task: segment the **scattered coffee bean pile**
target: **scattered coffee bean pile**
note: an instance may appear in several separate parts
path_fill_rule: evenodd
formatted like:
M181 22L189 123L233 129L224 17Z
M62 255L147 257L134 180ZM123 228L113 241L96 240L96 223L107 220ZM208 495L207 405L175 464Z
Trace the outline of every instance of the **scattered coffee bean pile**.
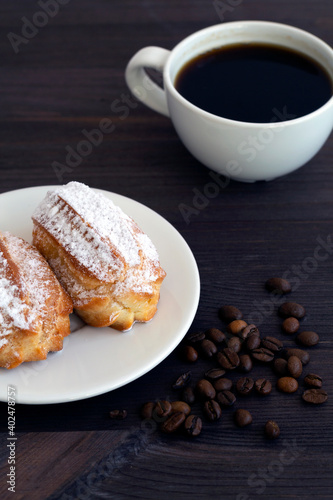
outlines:
M202 430L203 420L199 415L192 414L192 405L197 402L201 403L202 417L211 422L221 419L223 408L232 407L239 396L246 397L255 392L264 398L272 392L272 383L266 378L253 379L249 375L254 363L270 365L277 378L276 388L283 393L295 393L299 386L298 380L303 373L303 369L310 361L309 352L297 347L285 349L282 341L272 336L262 337L256 325L246 323L241 312L236 306L226 305L219 308L219 318L226 323L226 334L217 328L210 328L202 332L192 332L187 334L181 346L183 358L190 363L196 363L201 357L215 364L204 373L202 377L193 385L191 370L183 373L174 381L172 388L181 394L178 401L162 400L144 403L141 413L142 419L152 419L159 424L161 430L166 433L181 431L190 436L198 436ZM300 321L306 314L304 307L296 302L284 302L278 309L278 314L283 319L282 332L288 335L296 334L300 327ZM302 395L303 402L314 404L322 404L328 399L327 393L322 389L322 379L318 374L308 373L304 378L304 384L307 388ZM291 286L287 280L280 278L270 278L264 286L271 293L282 295L291 292ZM296 335L295 340L301 347L312 347L319 342L318 333L311 331L302 331ZM246 409L238 408L233 414L234 423L239 427L245 427L252 423L252 414ZM267 420L263 432L268 439L276 439L280 433L279 425L272 420ZM227 377L228 372L236 370L245 373L234 382ZM111 418L125 418L126 410L115 410L109 414Z

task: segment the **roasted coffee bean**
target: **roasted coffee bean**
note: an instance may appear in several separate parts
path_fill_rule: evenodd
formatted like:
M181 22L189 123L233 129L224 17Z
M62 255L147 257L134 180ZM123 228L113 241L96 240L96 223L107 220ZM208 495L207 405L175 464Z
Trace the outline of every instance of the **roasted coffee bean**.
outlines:
M265 425L265 434L267 438L271 439L275 439L279 437L280 433L280 429L278 425L275 421L271 420L268 420Z
M242 427L244 427L252 423L252 417L251 413L247 410L243 409L237 409L234 413L234 420L237 426Z
M251 357L247 354L243 354L239 356L240 363L238 368L242 371L244 372L248 372L252 370L253 365Z
M274 357L274 353L270 350L266 348L262 347L261 348L255 349L251 351L251 353L252 357L258 361L266 363L273 361Z
M205 333L203 332L195 332L188 334L185 339L187 341L194 344L198 342L200 342L205 339Z
M262 347L266 348L275 353L279 351L283 348L283 342L276 338L271 336L267 336L262 339L261 344Z
M173 389L181 389L185 387L189 382L191 378L191 373L192 372L188 371L179 376L178 378L173 385Z
M212 421L216 421L220 418L222 413L221 408L217 401L213 400L209 400L204 403L203 411L208 420Z
M267 280L265 284L265 288L270 292L274 292L279 294L283 294L290 293L291 291L291 286L289 282L285 279L277 277L275 278L271 278Z
M280 316L285 317L283 318L290 317L295 317L296 319L300 319L304 317L306 313L304 307L301 305L297 303L293 302L285 302L280 306L278 311L279 311Z
M162 423L161 428L162 431L166 433L172 433L178 430L181 426L185 420L186 418L185 414L181 412L175 412L168 416L166 420Z
M169 401L165 400L160 400L158 401L157 401L154 407L153 412L152 414L154 419L165 419L170 413L171 415L172 408L171 404Z
M321 404L327 401L328 397L328 396L327 392L322 389L318 388L311 388L313 389L308 389L303 392L302 397L303 400L308 403L315 404Z
M285 353L287 360L290 356L294 355L298 357L301 361L303 365L304 366L309 363L310 359L310 355L308 352L301 349L295 348L288 348Z
M248 325L247 324L244 320L235 320L228 324L227 329L228 332L234 335L238 335L242 330L244 328Z
M236 368L239 364L239 358L237 353L232 349L227 347L228 348L225 348L221 351L217 353L217 360L221 367L226 370L231 370Z
M153 411L156 403L151 401L149 402L147 402L142 406L141 411L141 417L144 419L152 419L153 417Z
M296 318L292 317L289 317L285 319L282 324L282 329L285 333L290 335L295 333L298 331L300 324L298 320Z
M192 363L197 361L198 357L198 353L196 349L192 346L188 345L185 345L183 349L183 353L185 360Z
M204 398L207 399L214 399L216 394L216 392L212 384L206 379L202 379L197 382L196 387L197 392L199 396Z
M218 392L225 390L229 390L231 389L233 384L232 380L231 380L227 378L221 378L213 382L213 385L217 393Z
M172 413L179 412L179 411L184 413L186 416L190 414L191 410L191 407L186 402L182 401L174 401L172 402L171 403L171 411Z
M214 381L218 379L223 377L225 375L226 371L220 368L213 368L205 372L205 378L206 378L211 381Z
M204 339L201 343L200 345L200 349L202 353L206 358L210 358L217 352L217 348L215 344L210 340L208 339Z
M200 417L195 415L189 415L186 419L184 425L185 430L188 435L193 437L197 436L201 433L202 427L202 421Z
M254 386L254 382L252 378L248 377L242 377L236 381L236 389L239 394L244 395L249 395L252 391Z
M288 374L287 361L287 360L282 358L278 358L274 360L273 369L277 376L278 375L280 377L284 376Z
M260 336L260 334L259 330L256 325L252 324L249 324L240 331L238 335L241 338L244 340L251 335L255 335Z
M288 376L286 376L278 379L277 384L277 388L282 392L289 393L293 393L297 391L298 387L298 383L296 379L292 377Z
M216 344L220 344L221 343L226 339L226 335L220 330L216 328L211 328L205 331L206 338L207 338Z
M184 388L182 394L182 400L186 402L187 404L192 405L195 401L195 394L193 388L189 386L188 386Z
M247 350L251 351L260 347L261 339L259 335L253 334L249 334L247 338L245 339L244 343Z
M310 373L305 376L304 381L305 385L309 387L316 388L321 388L322 386L322 379L319 375L311 373Z
M300 377L302 373L303 367L301 360L296 356L290 356L287 362L287 366L288 372L289 373L291 377L298 378Z
M270 381L264 378L261 378L255 381L255 389L257 393L264 396L270 394L272 389L272 385Z
M224 321L228 323L235 320L240 320L244 317L243 316L242 312L236 307L231 305L226 305L219 308L219 317Z
M120 409L116 409L109 412L109 414L110 418L113 419L118 420L122 420L126 418L127 416L127 410L123 409L119 410Z
M234 404L236 400L236 397L231 391L227 390L223 390L217 394L216 398L220 405L225 406L230 406Z
M296 337L296 341L300 344L304 346L309 347L316 345L319 341L319 336L316 332L312 331L301 331Z
M240 339L240 338L233 336L235 337L231 337L227 342L227 347L234 350L236 353L240 352L242 346L242 342Z

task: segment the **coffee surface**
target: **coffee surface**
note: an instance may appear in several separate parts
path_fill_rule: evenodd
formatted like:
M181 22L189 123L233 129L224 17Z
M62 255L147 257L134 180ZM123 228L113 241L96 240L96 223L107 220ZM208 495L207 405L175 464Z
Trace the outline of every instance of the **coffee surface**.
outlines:
M175 87L182 96L196 106L215 115L239 121L263 123L284 121L303 116L316 110L328 101L332 95L332 82L326 70L315 61L300 53L278 46L262 44L238 44L219 48L202 54L191 60L183 66L176 77Z

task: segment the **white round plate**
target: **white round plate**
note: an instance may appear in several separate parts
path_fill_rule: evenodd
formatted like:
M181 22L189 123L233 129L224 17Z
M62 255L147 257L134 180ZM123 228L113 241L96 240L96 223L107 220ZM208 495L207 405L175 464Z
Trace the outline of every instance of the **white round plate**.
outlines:
M152 369L168 356L181 341L191 324L198 306L200 291L200 280L197 265L191 250L183 238L172 225L154 211L135 201L120 195L104 191L100 191L136 221L143 231L147 233L155 245L159 254L161 264L167 275L161 287L161 294L157 313L149 323L142 324L136 323L130 331L122 333L110 328L96 328L85 325L73 314L71 318L72 332L64 341L63 351L48 354L47 360L23 363L10 371L0 367L0 400L7 402L7 386L14 386L16 390L16 402L27 404L45 404L67 402L83 399L102 394L120 387L138 378ZM0 195L0 231L9 231L31 243L32 226L31 215L48 190L57 186L43 186L16 190Z

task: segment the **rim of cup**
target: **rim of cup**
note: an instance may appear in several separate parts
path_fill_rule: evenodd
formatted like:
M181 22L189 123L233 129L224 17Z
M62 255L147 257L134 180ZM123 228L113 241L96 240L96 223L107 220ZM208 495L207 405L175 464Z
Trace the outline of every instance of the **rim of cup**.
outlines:
M203 118L245 127L279 127L298 123L309 120L313 117L324 112L333 105L333 49L324 41L311 33L299 28L289 25L275 22L254 20L255 21L234 21L222 24L220 23L204 28L193 33L181 41L173 48L165 66L163 73L164 85L168 87L169 92L187 108L200 114ZM285 121L275 122L248 122L222 117L204 110L193 104L182 96L175 87L174 83L177 75L181 69L187 62L193 59L198 55L203 54L207 51L222 46L217 43L213 43L211 49L191 51L186 60L181 63L174 73L173 78L171 78L172 66L179 52L185 49L193 42L197 39L207 36L219 30L224 31L228 29L243 29L247 27L265 27L282 32L284 29L284 35L293 34L309 42L314 46L322 50L321 54L325 53L328 59L331 58L331 69L326 68L320 60L295 46L296 40L292 43L283 45L277 41L268 42L260 39L260 35L257 37L252 36L248 42L227 42L223 45L228 46L237 43L265 43L273 46L289 48L297 53L301 53L316 62L325 69L331 81L332 90L332 94L329 100L317 109L305 115ZM218 38L214 39L218 42Z

